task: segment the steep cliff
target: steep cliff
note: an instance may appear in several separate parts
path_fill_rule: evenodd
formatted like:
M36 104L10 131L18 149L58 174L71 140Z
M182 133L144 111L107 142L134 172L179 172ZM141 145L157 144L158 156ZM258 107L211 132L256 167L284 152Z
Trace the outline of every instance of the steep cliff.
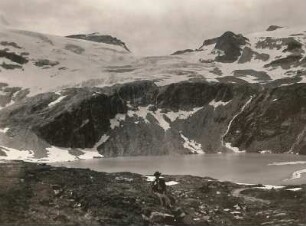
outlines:
M288 152L305 154L304 137L305 129L302 122L305 118L305 111L306 85L298 84L273 88L264 88L254 85L228 84L197 82L183 82L160 87L149 81L142 81L102 88L80 88L66 89L58 93L48 93L29 98L17 105L13 105L2 110L0 121L1 128L8 128L0 134L3 147L12 147L18 150L33 150L33 144L37 149L52 147L61 148L71 154L97 150L102 156L116 156L159 155L176 153L185 154L192 153L196 154L232 151L262 152L267 151L279 153ZM34 144L26 142L32 135L36 137ZM39 154L47 158L49 153Z

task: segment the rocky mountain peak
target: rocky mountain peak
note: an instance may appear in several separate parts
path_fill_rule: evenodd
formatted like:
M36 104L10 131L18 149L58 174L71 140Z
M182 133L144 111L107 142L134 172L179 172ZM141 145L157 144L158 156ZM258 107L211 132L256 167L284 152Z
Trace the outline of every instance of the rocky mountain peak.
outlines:
M238 58L241 54L241 46L246 45L248 40L248 39L243 36L244 35L238 34L238 35L230 31L228 31L218 38L216 42L215 49L218 50L222 51L222 55L221 53L216 59L217 61L222 62L231 63L237 60Z
M126 50L129 52L131 52L128 48L124 42L117 38L110 35L104 35L97 32L89 34L80 34L65 36L69 38L80 39L95 42L109 44L114 45L121 46Z
M201 51L206 46L215 45L215 51L216 49L218 53L219 51L219 56L217 56L216 60L222 62L231 63L237 60L240 55L241 50L241 46L246 45L248 40L247 38L240 34L236 34L230 31L228 31L219 37L204 40L204 41L201 47L195 50L189 49L176 51L171 55L176 55L188 53L196 51Z

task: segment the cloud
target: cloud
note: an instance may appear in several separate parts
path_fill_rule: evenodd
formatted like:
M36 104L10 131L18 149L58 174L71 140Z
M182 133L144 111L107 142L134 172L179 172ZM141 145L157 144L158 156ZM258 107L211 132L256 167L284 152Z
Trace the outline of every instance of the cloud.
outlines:
M204 39L218 35L227 30L245 33L264 29L271 24L275 24L291 26L303 24L306 19L305 9L306 5L306 0L188 0L74 0L0 0L0 9L10 23L22 29L30 30L61 35L86 32L99 32L116 36L126 42L134 52L142 54L166 54L182 48L193 48L201 44Z

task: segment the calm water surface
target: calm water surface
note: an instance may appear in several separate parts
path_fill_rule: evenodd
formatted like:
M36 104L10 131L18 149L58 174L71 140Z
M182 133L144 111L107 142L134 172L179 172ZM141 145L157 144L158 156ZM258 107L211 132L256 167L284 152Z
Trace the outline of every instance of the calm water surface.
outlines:
M301 179L285 180L291 177L294 171L306 169L306 156L287 155L267 154L206 154L204 155L170 156L144 157L125 157L84 160L61 163L54 163L55 166L62 166L76 168L88 168L96 171L111 172L124 172L128 171L145 175L152 175L154 171L158 170L165 174L176 175L183 175L206 176L212 177L217 179L243 183L258 183L275 185L286 184L299 184L306 183L306 174L302 174ZM296 164L277 166L268 164L276 162L295 162L297 161L305 161L305 164Z

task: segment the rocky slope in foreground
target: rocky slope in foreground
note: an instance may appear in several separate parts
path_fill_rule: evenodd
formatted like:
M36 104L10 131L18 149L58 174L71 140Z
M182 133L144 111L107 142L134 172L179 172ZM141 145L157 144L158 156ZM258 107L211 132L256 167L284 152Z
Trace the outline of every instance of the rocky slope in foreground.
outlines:
M165 181L177 181L176 185L168 186L168 191L174 207L168 209L160 206L159 201L150 191L150 184L145 177L137 174L127 173L100 173L88 170L80 169L55 168L45 165L17 162L8 162L0 165L0 209L0 224L33 224L38 225L55 224L84 225L255 225L272 225L277 226L284 225L306 225L305 211L306 207L306 186L301 186L297 188L285 187L267 190L259 185L253 186L238 185L230 182L220 182L212 179L188 176L165 176Z

